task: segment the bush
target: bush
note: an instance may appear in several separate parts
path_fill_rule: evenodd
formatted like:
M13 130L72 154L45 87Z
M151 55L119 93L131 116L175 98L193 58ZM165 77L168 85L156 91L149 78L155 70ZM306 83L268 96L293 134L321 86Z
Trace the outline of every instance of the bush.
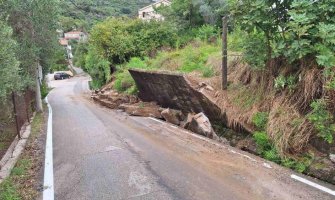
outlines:
M280 90L284 89L286 86L291 92L296 86L297 78L295 76L291 75L290 75L286 77L282 75L279 75L275 80L275 86L274 84L275 89Z
M265 69L265 65L267 60L267 52L266 43L264 35L255 31L253 34L248 35L245 40L244 47L243 51L244 51L243 59L255 69Z
M311 164L314 158L314 155L312 154L307 154L303 156L304 157L294 159L292 158L288 158L282 159L281 164L286 167L290 168L301 173L305 172Z
M45 81L43 81L41 87L40 86L41 94L42 99L44 99L48 94L50 92L50 88L48 86Z
M153 67L149 66L147 63L148 58L142 59L138 57L132 57L129 62L123 66L119 66L116 74L115 77L114 89L115 89L120 92L124 92L130 94L135 94L139 91L138 90L132 77L128 70L132 68L137 69L153 69Z
M115 78L114 89L115 89L119 92L125 92L134 86L135 86L135 82L128 71L128 70L125 69L125 70L117 72L115 76Z
M213 37L218 37L218 30L215 26L209 25L205 24L207 25L202 25L202 26L198 28L196 36L198 38L205 42L209 42L207 41Z
M73 63L74 61L75 66L84 68L85 64L86 57L88 53L88 43L86 42L79 42L75 51L71 51L74 52Z
M55 49L55 53L53 55L50 70L53 71L64 71L68 70L68 64L66 52L64 48L59 46Z
M245 41L247 37L247 34L240 29L239 27L235 27L233 31L229 33L228 34L227 42L228 44L228 49L231 51L235 51L239 52L243 51Z
M109 62L97 54L96 51L90 49L87 56L86 55L85 64L85 71L86 71L91 75L92 81L92 87L94 88L98 88L102 86L107 83L110 79L111 78L110 69L110 62Z
M146 62L147 58L143 59L142 59L138 57L132 57L128 63L126 64L126 68L131 68L144 69L148 69L149 67L147 63Z
M158 22L156 21L144 22L138 19L120 18L111 18L95 25L91 32L90 46L91 44L97 52L110 62L114 64L121 64L127 61L132 57L140 56L141 57L148 56L151 52L163 47L174 47L177 36L175 28L166 22Z
M263 131L259 131L261 132L255 132L253 135L253 137L256 143L257 147L257 152L263 157L268 160L278 163L280 163L281 159L276 149L268 137L267 133Z
M202 76L207 78L210 77L214 76L215 74L214 70L212 69L214 68L208 67L204 67L204 69L202 71Z
M322 138L329 143L333 143L333 136L335 132L335 125L334 121L333 116L326 108L326 104L324 100L320 99L316 101L315 101L311 104L312 110L308 115L308 119L311 121L315 128L318 132L318 136Z
M254 114L252 118L252 122L253 122L255 126L261 130L264 130L266 127L268 120L268 113L266 112L259 112L255 114Z

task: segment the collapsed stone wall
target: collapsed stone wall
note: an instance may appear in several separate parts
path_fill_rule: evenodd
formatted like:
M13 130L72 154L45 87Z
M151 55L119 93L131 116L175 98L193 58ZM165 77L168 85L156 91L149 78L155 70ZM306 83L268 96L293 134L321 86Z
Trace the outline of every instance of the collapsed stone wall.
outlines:
M157 102L161 106L167 108L171 108L180 110L184 113L198 113L203 112L212 121L220 121L225 120L225 116L221 114L221 110L217 105L204 95L191 86L188 82L183 75L179 74L163 72L157 72L137 70L129 70L130 73L135 81L137 86L139 90L139 98L145 101L153 101Z

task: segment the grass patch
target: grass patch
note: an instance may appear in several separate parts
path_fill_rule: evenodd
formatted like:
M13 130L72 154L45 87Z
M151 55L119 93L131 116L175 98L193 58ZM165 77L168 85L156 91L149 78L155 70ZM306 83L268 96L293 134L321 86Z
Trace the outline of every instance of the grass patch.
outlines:
M30 137L33 138L35 138L40 132L43 126L44 122L44 118L43 113L37 113L34 118L33 122L31 124L31 133Z
M119 66L116 74L115 77L114 89L115 89L119 92L123 92L129 94L137 94L138 90L135 83L128 70L129 69L142 69L146 70L151 69L155 69L155 68L149 65L148 62L148 58L146 58L142 59L137 57L133 57L125 66Z
M8 178L10 179L8 179L1 183L0 188L0 200L19 200L21 199L16 187L12 179Z
M31 125L31 134L27 142L27 146L15 166L12 170L10 176L0 184L0 200L8 200L31 199L35 199L38 197L39 191L37 191L37 186L39 180L37 176L38 172L41 168L43 160L42 153L36 154L37 143L35 141L41 134L44 123L44 113L37 113Z
M266 131L265 131L268 120L268 113L264 112L258 112L252 117L252 121L259 131L253 132L253 138L257 146L257 153L264 158L268 160L272 161L301 173L305 172L311 164L314 158L313 154L308 154L293 158L292 157L282 156L279 154L275 144L269 137ZM297 123L296 121L292 123Z
M32 165L31 160L27 159L25 159L23 158L18 161L16 165L12 170L11 174L15 176L21 176L25 174L26 174L27 171L31 166Z
M266 127L268 120L268 115L270 115L266 112L258 112L254 114L252 118L252 122L256 125L255 126L261 130L264 130Z
M237 106L241 108L243 110L247 110L251 109L254 104L258 103L262 100L262 96L259 91L251 92L250 93L250 89L246 88L245 86L239 85L230 85L232 86L228 86L228 91L230 91L230 94L233 94L232 103Z
M212 45L202 42L197 42L194 44L189 44L184 48L179 50L168 52L160 52L157 57L149 61L151 65L156 67L162 69L173 71L177 71L181 72L188 73L195 71L201 72L204 77L210 77L215 75L214 71L212 66L206 66L206 63L210 55L220 52L220 47L216 45Z

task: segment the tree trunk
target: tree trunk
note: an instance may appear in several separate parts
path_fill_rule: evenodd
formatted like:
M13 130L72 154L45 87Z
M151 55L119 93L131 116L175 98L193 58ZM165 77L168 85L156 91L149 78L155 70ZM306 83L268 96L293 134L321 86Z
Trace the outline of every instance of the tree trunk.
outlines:
M41 68L41 67L38 62L36 69L36 88L35 86L36 90L35 89L36 97L36 111L39 112L43 112L42 100L40 87L41 85L41 79L42 81L41 73L40 73L42 69Z

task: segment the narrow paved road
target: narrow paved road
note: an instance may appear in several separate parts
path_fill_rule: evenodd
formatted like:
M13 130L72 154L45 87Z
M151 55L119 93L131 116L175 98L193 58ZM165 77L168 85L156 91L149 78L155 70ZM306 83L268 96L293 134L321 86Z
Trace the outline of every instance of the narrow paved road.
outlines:
M53 126L55 197L56 200L71 199L103 200L136 199L156 200L173 199L197 200L270 199L286 200L293 199L334 199L334 197L290 178L291 171L272 164L270 169L263 160L230 147L216 145L195 137L183 130L148 118L130 117L121 112L110 110L95 104L88 99L87 82L88 78L83 75L68 80L54 81L50 83L54 87L49 96L49 100L53 109Z

